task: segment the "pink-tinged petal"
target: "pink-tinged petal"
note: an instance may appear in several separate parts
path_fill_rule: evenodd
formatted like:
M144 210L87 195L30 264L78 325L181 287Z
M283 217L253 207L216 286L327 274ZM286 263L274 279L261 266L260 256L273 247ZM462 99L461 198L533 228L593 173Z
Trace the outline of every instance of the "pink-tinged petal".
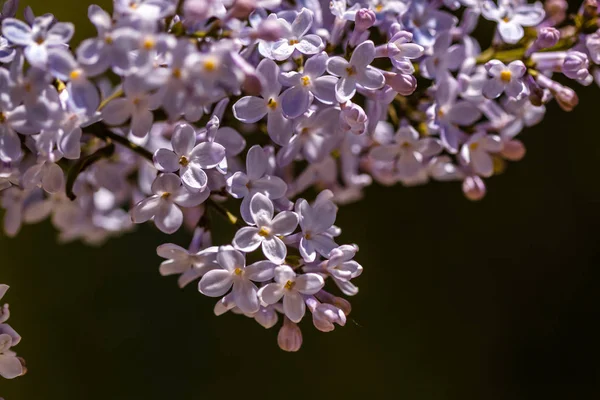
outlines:
M268 165L267 157L263 149L259 145L255 145L248 150L246 161L246 172L249 179L253 181L258 179L262 177L265 173Z
M165 173L160 175L156 178L152 184L152 189L153 193L157 194L170 193L172 194L178 191L181 186L181 181L180 177L172 173Z
M181 226L183 222L183 214L180 208L174 204L166 202L163 202L154 218L154 222L157 228L163 232L167 234L171 234L176 232Z
M279 264L283 263L287 254L287 248L281 239L277 237L271 237L269 238L265 238L262 242L262 250L264 254L268 259L274 263Z
M276 325L278 321L278 317L276 311L271 308L266 308L262 307L255 315L254 317L257 322L266 329L269 329Z
M375 56L375 47L373 41L367 40L358 45L354 51L351 57L350 63L358 70L365 68L374 60Z
M270 283L263 287L258 291L258 295L263 302L267 304L274 304L278 302L282 298L284 294L284 290L282 286L276 283Z
M313 80L311 90L315 97L320 101L325 104L332 104L336 101L335 88L338 78L331 76L323 76Z
M141 201L135 206L131 209L132 219L133 223L142 223L147 221L153 217L157 212L160 206L161 200L159 196L152 196Z
M233 284L232 274L228 270L216 269L207 272L202 278L199 283L199 291L203 294L210 297L219 297L225 295L229 291Z
M330 58L327 62L327 71L331 74L342 77L348 76L347 70L350 66L349 62L342 57L336 56Z
M193 127L186 123L182 123L177 126L174 131L171 141L173 149L176 154L180 156L187 156L191 152L195 145L196 141L196 133Z
M157 247L157 255L163 258L168 259L176 259L181 260L186 259L187 261L189 255L188 251L180 246L170 243L166 243Z
M17 377L23 374L23 367L19 359L15 356L0 354L0 376L6 379L12 379ZM5 336L0 334L0 340L2 340L1 336Z
M262 237L257 233L259 232L258 228L252 227L244 227L237 231L234 238L232 243L235 248L239 250L243 251L247 253L255 250L261 245Z
M193 148L189 155L190 159L190 164L197 164L199 167L207 169L213 168L220 164L226 158L226 152L224 147L220 144L213 142L206 142L199 144Z
M272 261L262 260L264 261L259 261L246 267L245 272L246 278L256 282L265 282L273 279L274 275L274 271L277 266L278 265L271 262Z
M312 101L311 95L307 87L299 85L300 86L295 86L288 89L281 95L281 103L283 114L288 118L296 118L303 114L307 111Z
M153 158L153 162L157 169L163 172L174 172L180 169L179 159L178 156L172 151L164 148L160 148L154 153Z
M369 154L369 157L374 160L380 162L391 162L395 160L399 155L399 149L398 145L384 145L372 148Z
M300 322L304 315L306 307L302 295L296 292L292 291L287 291L284 296L283 303L283 307L285 315L293 322Z
M307 55L311 55L316 54L321 51L324 47L323 41L321 37L315 34L310 34L305 36L295 45L295 49L301 53Z
M245 313L252 314L256 313L260 308L260 304L257 295L258 290L255 284L248 280L243 279L239 279L234 282L232 292L234 296L234 300L237 306L241 311Z
M294 289L301 293L305 294L310 295L314 294L318 292L323 288L325 283L323 278L320 275L312 273L308 273L303 275L299 275L296 279Z
M505 22L500 20L497 27L500 35L505 42L509 44L515 44L523 38L524 34L524 30L522 26L517 23L513 21Z
M106 105L102 111L102 115L103 119L107 124L112 125L121 125L125 123L131 116L132 109L131 104L127 99L123 98L119 98L111 101Z
M298 225L298 217L296 213L291 211L284 211L280 213L273 219L271 224L272 234L277 235L281 235L285 236L290 234L294 232Z
M355 75L351 76L345 77L339 79L336 85L336 98L340 103L344 103L351 99L356 92L356 86L357 80Z
M187 167L183 168L181 172L181 180L184 186L190 190L195 192L202 191L206 188L208 183L208 179L206 174L202 168L198 165L194 163L190 163Z
M488 135L481 139L481 144L483 148L487 151L492 153L496 153L501 151L503 147L503 143L500 137L495 135Z
M493 173L493 161L491 157L487 152L483 151L474 151L470 153L471 159L471 164L476 173L482 176L487 177L491 176Z
M349 296L353 296L357 294L359 290L356 286L349 281L342 281L334 278L335 283L345 295Z
M159 272L162 276L166 276L176 274L181 274L183 273L192 267L192 265L189 260L169 260L162 262L159 268Z
M498 78L491 78L485 82L482 89L482 93L486 98L490 99L494 99L500 96L504 90L505 86Z
M368 89L374 90L382 88L385 84L385 78L382 73L378 70L370 66L368 66L363 72L359 72L358 83L365 88Z
M151 111L145 109L140 111L132 113L131 126L131 133L135 136L141 138L146 136L152 127L153 121L153 115Z
M245 123L254 123L262 119L267 113L268 109L265 100L257 97L250 96L246 96L237 101L233 106L233 112L235 117L239 120Z
M233 272L237 268L244 268L246 263L244 254L239 251L228 246L226 247L221 247L217 255L217 262L226 270Z

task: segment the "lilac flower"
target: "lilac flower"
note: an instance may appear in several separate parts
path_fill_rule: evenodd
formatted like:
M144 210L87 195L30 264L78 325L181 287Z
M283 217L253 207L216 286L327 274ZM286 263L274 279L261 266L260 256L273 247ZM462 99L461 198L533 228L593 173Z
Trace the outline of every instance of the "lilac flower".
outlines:
M281 21L285 31L284 37L272 45L271 53L274 59L278 61L282 61L287 59L293 55L296 51L305 55L311 55L316 54L322 50L324 46L322 39L318 35L312 34L307 34L311 27L313 22L314 13L310 10L306 8L302 8L297 14L291 25L284 20Z
M355 261L353 259L358 249L353 245L343 245L332 250L329 255L329 259L324 262L324 269L333 279L336 284L345 295L352 296L358 294L358 288L349 281L361 275L363 267Z
M337 212L337 208L328 198L329 194L326 191L321 194L312 206L304 199L300 199L296 202L295 209L299 217L299 222L302 232L294 237L290 237L290 240L298 240L298 247L301 255L306 262L314 262L318 253L325 257L337 246L332 237L330 232L336 219Z
M346 314L339 308L330 304L319 303L315 298L311 297L306 299L306 305L312 313L313 319L313 324L319 331L326 332L332 332L335 328L334 324L336 323L341 326L345 326L346 322Z
M265 82L261 94L262 98L251 96L244 96L233 105L233 112L235 117L239 120L245 123L254 123L259 121L266 115L268 115L267 128L269 135L274 142L281 145L287 144L291 135L291 123L284 115L282 110L280 94L281 88L279 81L279 68L275 62L269 59L264 59L259 64L256 71L264 78Z
M53 23L55 19L51 16L42 16L36 18L31 27L24 22L13 18L7 18L2 21L2 33L6 39L16 45L24 47L24 54L30 64L39 68L44 68L48 59L48 50L54 48L65 48L72 37L74 32L74 24L61 22Z
M410 74L414 73L414 68L410 60L416 59L423 55L424 51L423 47L415 43L411 43L413 35L405 31L399 31L391 37L386 49L389 57L396 68L405 73Z
M452 35L447 31L439 33L431 49L431 55L425 59L421 64L423 75L431 79L443 79L446 74L459 68L465 58L465 48L463 45L459 44L452 45Z
M250 204L250 210L252 218L252 227L246 227L242 228L236 233L233 244L236 249L246 252L251 252L261 247L264 254L268 259L274 263L279 264L283 263L287 254L287 247L281 239L294 232L298 224L298 215L290 211L283 211L273 218L274 212L273 204L269 198L259 192L252 197Z
M324 285L324 280L320 275L311 273L298 276L288 265L281 265L276 268L274 273L275 281L264 286L259 290L258 294L263 302L270 304L274 304L278 302L283 298L283 309L286 316L293 322L298 322L303 318L306 308L303 295L312 295L321 290Z
M517 98L523 94L528 94L528 90L522 79L526 71L526 67L523 62L518 60L512 62L507 66L499 60L493 60L485 64L485 68L492 77L484 85L482 89L485 97L489 99L493 99L499 97L504 91L510 97Z
M199 278L207 272L218 267L217 260L218 247L214 246L205 249L194 253L174 244L167 243L157 247L157 253L160 257L168 259L161 263L159 271L161 275L166 276L175 274L179 274L178 285L182 288L191 282Z
M382 73L369 64L375 59L375 47L373 42L369 40L362 43L355 49L349 62L343 58L338 56L330 58L327 63L327 71L332 74L341 77L336 85L336 98L340 103L344 103L352 98L356 92L356 88L357 84L367 89L375 90L383 87L385 83L385 79Z
M487 177L491 176L494 170L493 161L489 153L499 153L502 149L502 142L499 136L489 135L484 132L478 132L471 136L467 142L462 146L460 154L462 161L466 164L471 166L476 173L482 176Z
M188 192L177 175L170 173L158 175L152 186L153 195L139 202L131 211L132 219L134 223L143 223L154 217L154 222L158 229L167 234L171 234L177 231L181 226L183 222L183 214L180 207L192 207L203 203L211 193L207 190L195 193Z
M324 51L308 59L302 72L293 71L286 73L282 73L280 77L280 82L290 87L281 94L281 105L283 113L286 117L292 119L298 117L308 110L315 97L324 104L332 104L336 101L335 92L335 85L338 79L332 76L321 76L326 71L326 67L328 56Z
M16 356L16 353L10 349L15 346L20 342L21 338L8 324L0 324L0 376L7 379L12 379L24 374L24 368L20 361Z
M263 282L271 280L274 275L274 270L276 265L268 261L260 261L251 265L247 266L244 254L229 246L220 247L217 256L217 261L220 267L207 272L202 278L199 283L199 291L203 294L212 297L219 297L224 295L232 288L233 301L240 310L245 313L255 313L259 311L260 307L259 300L257 295L258 289L253 282Z
M502 2L498 5L494 4L491 0L485 0L482 5L482 13L485 18L497 22L497 30L501 37L506 43L513 44L517 43L524 35L524 27L534 26L539 24L544 19L545 15L543 5L539 2L532 4L523 4L506 2Z
M204 190L207 186L208 180L205 170L217 167L225 158L226 152L223 146L214 142L204 142L196 145L196 134L193 128L187 124L180 124L174 131L171 142L173 149L172 151L165 148L158 149L154 155L154 163L159 170L167 172L175 172L179 170L182 182L190 191L196 192Z
M399 180L409 180L419 173L424 167L424 160L438 154L442 151L442 147L438 140L431 138L424 138L420 139L418 132L404 121L394 137L394 143L373 148L370 153L370 157L375 160L381 162L396 162L397 174Z
M64 173L60 167L56 163L51 160L41 158L38 163L33 165L25 171L22 178L24 189L32 189L36 187L40 187L49 193L55 193L64 190L65 178Z
M250 209L250 202L256 193L260 193L273 200L281 198L285 193L287 189L286 183L280 178L275 176L267 175L268 159L263 149L259 146L253 146L248 152L246 160L246 173L239 171L235 173L227 179L227 191L235 198L243 198L240 209L242 217L249 224L254 222Z

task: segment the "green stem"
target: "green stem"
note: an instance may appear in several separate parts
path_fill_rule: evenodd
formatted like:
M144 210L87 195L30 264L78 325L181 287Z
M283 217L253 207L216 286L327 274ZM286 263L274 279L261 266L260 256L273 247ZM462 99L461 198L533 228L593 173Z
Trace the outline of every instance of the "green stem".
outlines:
M89 126L86 128L85 132L93 135L107 142L112 141L130 149L140 155L146 159L150 162L153 162L153 154L146 149L131 142L127 138L114 133L107 128L103 123L100 122Z

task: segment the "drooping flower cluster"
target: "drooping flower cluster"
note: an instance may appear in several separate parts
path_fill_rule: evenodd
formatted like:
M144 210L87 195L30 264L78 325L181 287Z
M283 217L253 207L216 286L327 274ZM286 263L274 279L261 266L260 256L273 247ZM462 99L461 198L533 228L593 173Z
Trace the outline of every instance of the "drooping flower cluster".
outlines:
M351 305L332 291L351 296L359 291L351 281L362 273L362 266L353 260L359 247L339 242L341 231L335 224L338 205L360 199L370 183L417 185L433 180L461 182L465 196L473 201L485 197L485 179L502 172L508 162L522 159L526 149L516 137L524 128L542 121L546 103L554 100L568 112L579 102L573 89L553 79L557 75L585 85L600 81L600 39L596 1L585 0L576 14L567 18L565 0L530 3L524 0L299 0L115 0L112 14L92 4L88 14L98 36L71 45L75 27L48 14L36 17L28 8L23 21L15 18L16 0L8 0L2 9L0 45L0 190L6 235L15 236L22 225L50 218L64 242L78 239L95 244L133 229L134 224L150 221L166 235L184 229L194 233L189 248L169 243L158 247L163 275L178 274L180 287L197 280L201 294L219 299L214 312L219 315L229 310L247 316L269 329L283 316L278 345L288 351L298 350L303 339L297 324L309 310L316 328L325 332L345 323ZM211 225L231 222L237 229L230 242L212 246ZM497 26L490 48L483 50L472 33L480 21Z
M16 353L11 349L20 343L21 337L11 326L6 323L10 315L8 304L0 305L0 376L5 378L10 379L23 375L26 370L24 366L24 362L21 358L16 356ZM8 285L0 284L0 299L1 301L9 288Z

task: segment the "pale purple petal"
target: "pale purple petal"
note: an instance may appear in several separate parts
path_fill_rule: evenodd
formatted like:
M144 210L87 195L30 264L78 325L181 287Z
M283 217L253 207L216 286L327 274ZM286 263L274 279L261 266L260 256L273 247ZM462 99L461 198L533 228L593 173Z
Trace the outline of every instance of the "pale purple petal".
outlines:
M312 273L308 273L303 275L299 275L296 279L294 288L301 293L309 295L315 294L322 289L325 283L323 278L320 275Z
M298 322L304 317L306 307L302 295L296 292L290 291L285 293L283 301L283 307L285 315L293 322Z
M203 294L210 297L221 297L229 291L233 284L232 274L228 270L216 269L207 272L202 278L199 283L199 291Z
M262 237L258 233L258 228L252 227L244 227L237 231L234 238L232 243L235 248L239 250L243 251L247 253L255 250L261 245Z

